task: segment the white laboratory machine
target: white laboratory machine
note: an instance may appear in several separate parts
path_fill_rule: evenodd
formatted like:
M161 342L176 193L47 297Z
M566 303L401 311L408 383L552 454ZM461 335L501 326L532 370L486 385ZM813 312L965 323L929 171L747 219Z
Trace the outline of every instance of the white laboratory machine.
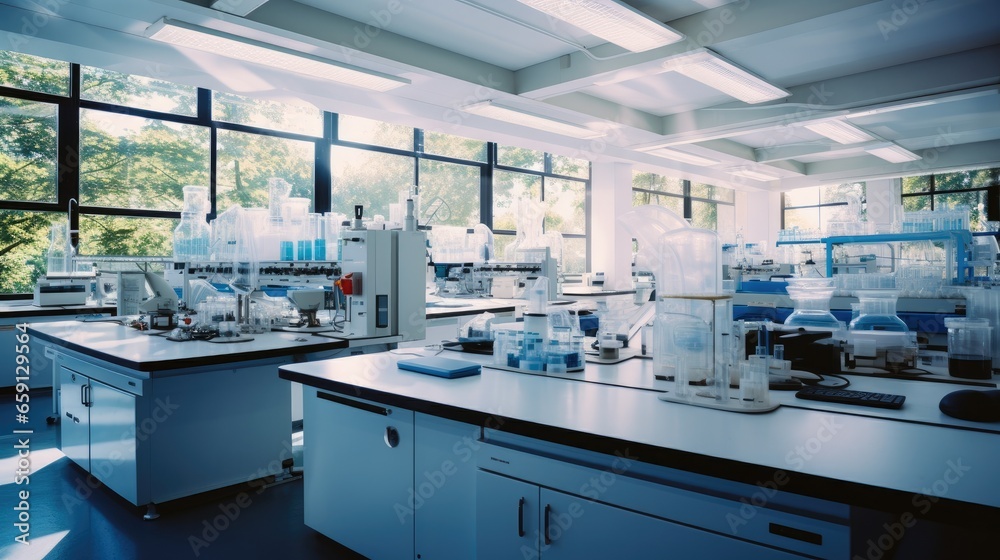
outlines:
M422 340L425 336L426 293L424 280L426 241L422 231L376 230L358 228L341 231L342 255L341 267L343 273L338 283L345 297L344 321L342 337L351 339L400 336L402 341Z

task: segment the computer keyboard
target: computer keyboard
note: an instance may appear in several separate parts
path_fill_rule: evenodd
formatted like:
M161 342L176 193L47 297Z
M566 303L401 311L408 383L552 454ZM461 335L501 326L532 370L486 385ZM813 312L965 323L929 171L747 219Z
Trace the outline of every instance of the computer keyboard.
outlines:
M887 393L879 393L814 386L808 386L796 392L796 397L809 400L866 406L879 408L896 409L901 408L906 396Z

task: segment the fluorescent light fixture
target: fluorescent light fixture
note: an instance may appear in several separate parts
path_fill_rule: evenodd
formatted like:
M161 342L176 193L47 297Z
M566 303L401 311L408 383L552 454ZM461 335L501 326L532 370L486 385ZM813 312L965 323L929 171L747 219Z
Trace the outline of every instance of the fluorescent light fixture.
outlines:
M741 168L739 169L729 170L730 174L747 178L759 181L771 181L779 179L779 177L745 168Z
M506 106L490 100L460 107L463 111L480 115L488 118L505 121L524 126L568 136L584 139L596 138L604 135L604 133L582 126Z
M250 13L268 1L269 0L214 0L211 5L211 8L217 10L242 17L246 17Z
M642 52L681 41L684 35L628 5L616 0L517 0L522 3L555 18L566 22L604 40L633 52Z
M816 133L842 144L853 144L875 140L877 139L870 134L854 125L843 121L834 119L803 125L808 129Z
M337 62L254 40L165 18L163 18L146 29L146 37L181 47L192 48L238 60L375 91L386 91L409 84L409 80Z
M901 163L923 159L920 156L894 143L889 143L880 147L865 149L868 153L891 163Z
M677 72L745 102L752 104L788 97L790 93L767 82L761 78L706 49L700 49L689 53L677 56L664 61L663 66L666 70Z
M656 148L658 149L648 150L645 152L683 163L700 166L709 166L721 163L720 161L688 153L667 148Z

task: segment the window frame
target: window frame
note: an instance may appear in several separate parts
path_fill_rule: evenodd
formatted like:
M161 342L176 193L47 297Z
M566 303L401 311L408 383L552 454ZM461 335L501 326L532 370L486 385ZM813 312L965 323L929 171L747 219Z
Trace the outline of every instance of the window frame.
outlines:
M60 95L0 86L0 96L54 104L57 108L57 153L56 202L0 201L0 209L9 210L66 213L69 218L70 231L79 231L81 215L179 219L181 211L146 210L80 205L80 178L81 110L94 110L188 125L203 126L209 130L209 220L217 216L218 131L231 131L314 143L314 163L313 208L316 213L331 212L332 195L331 150L336 146L413 157L415 184L420 187L420 163L423 159L473 167L479 170L479 221L493 229L493 176L496 169L536 175L542 177L542 201L546 178L571 181L585 185L585 233L565 233L563 237L589 239L591 230L591 210L592 164L588 163L586 178L559 174L552 171L552 153L544 152L544 170L534 170L497 165L498 143L486 140L486 161L470 160L424 152L424 129L413 128L413 150L408 150L344 140L339 135L339 113L321 111L323 120L322 137L216 120L212 119L213 91L205 88L197 88L197 115L189 116L91 100L81 98L81 64L70 63L69 95ZM32 294L0 294L0 300L29 298ZM588 268L591 261L591 249L589 241L586 245L586 261ZM503 230L494 233L513 236L514 231ZM74 234L73 245L79 247L79 238Z

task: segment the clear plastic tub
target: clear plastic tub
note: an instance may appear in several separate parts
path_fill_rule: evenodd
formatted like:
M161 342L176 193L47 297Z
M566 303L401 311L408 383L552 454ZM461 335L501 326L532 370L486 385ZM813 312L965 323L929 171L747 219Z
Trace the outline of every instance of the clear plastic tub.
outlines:
M898 297L898 290L861 290L854 292L860 303L859 316L851 321L849 329L859 331L880 331L905 332L909 330L905 323L896 315L896 305Z

